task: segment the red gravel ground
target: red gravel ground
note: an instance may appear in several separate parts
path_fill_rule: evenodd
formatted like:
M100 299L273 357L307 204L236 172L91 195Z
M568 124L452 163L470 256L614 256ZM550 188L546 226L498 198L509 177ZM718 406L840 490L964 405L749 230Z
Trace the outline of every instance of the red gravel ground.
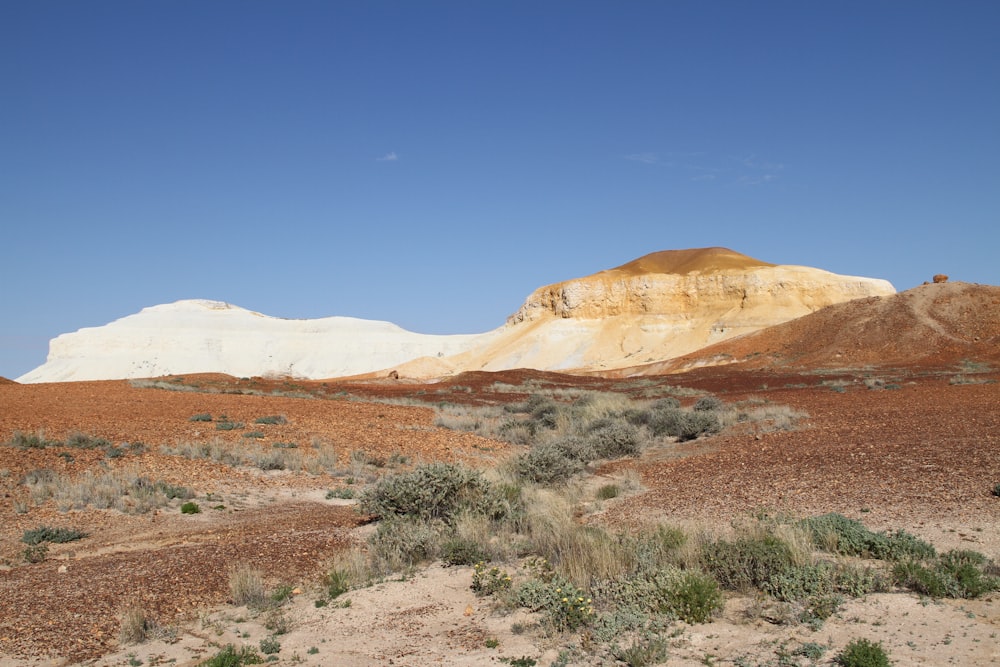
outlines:
M599 472L636 467L647 490L610 504L599 520L621 527L655 517L722 524L761 508L803 515L837 511L875 527L903 528L933 539L972 543L972 547L997 559L1000 499L990 495L1000 476L1000 384L948 384L953 373L922 371L882 379L900 389L867 390L862 373L784 375L717 369L661 378L616 380L536 373L467 374L441 385L394 382L352 384L239 381L219 376L187 377L181 384L205 390L254 391L265 395L186 392L134 387L127 382L90 382L38 385L0 384L0 440L9 440L16 430L61 439L75 430L119 442L144 442L145 452L108 460L102 452L53 448L29 450L0 446L0 491L3 495L0 555L0 655L15 660L48 655L72 664L115 649L121 608L137 601L163 621L195 618L200 608L226 600L226 572L233 563L247 560L276 582L316 581L326 560L348 541L348 531L362 520L354 511L324 499L324 491L344 481L328 474L267 472L162 454L159 446L221 438L238 443L240 433L215 431L212 423L188 421L196 413L223 414L266 432L265 440L296 441L307 456L315 443L331 443L347 466L352 449L384 461L399 453L411 461L457 460L486 465L509 451L503 444L434 427L433 411L425 407L346 400L344 395L474 403L520 400L525 394L504 390L528 382L624 391L640 395L661 383L709 390L731 403L754 397L809 413L796 431L737 430L683 447L673 445L640 461L620 461ZM175 506L148 514L130 515L111 510L60 511L52 502L31 506L22 478L29 471L46 467L71 476L105 468L138 470L148 477L194 488L203 514L182 516ZM44 563L23 564L22 531L41 525L78 527L91 534L86 540L52 547ZM255 418L283 414L288 424L256 426ZM847 383L842 393L822 383L833 378ZM208 494L225 509L209 509ZM270 395L276 391L317 398Z

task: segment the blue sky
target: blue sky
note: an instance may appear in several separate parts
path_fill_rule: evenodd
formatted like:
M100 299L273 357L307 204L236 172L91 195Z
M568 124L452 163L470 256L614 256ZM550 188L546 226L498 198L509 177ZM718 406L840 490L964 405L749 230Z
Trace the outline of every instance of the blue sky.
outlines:
M494 329L538 286L611 268L653 251L719 245L768 261L887 279L902 291L942 272L969 282L1000 284L1000 2L557 1L346 1L0 1L0 226L4 259L0 266L0 375L13 378L45 362L48 340L61 333L106 323L152 305L188 298L219 299L274 316L300 318L340 315L386 320L423 333L469 333Z

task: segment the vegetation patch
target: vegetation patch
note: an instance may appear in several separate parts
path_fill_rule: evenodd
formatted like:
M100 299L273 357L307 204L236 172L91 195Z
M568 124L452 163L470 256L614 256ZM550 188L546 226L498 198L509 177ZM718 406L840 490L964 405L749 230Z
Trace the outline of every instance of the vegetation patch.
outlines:
M24 531L21 541L29 545L36 545L43 542L58 543L65 543L79 540L87 537L87 533L76 529L68 528L54 528L46 526L40 526L37 528Z

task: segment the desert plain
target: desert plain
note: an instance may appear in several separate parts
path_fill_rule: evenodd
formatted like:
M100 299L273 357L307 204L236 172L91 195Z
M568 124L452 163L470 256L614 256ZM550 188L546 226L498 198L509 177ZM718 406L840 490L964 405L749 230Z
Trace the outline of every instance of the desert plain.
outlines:
M378 526L377 517L359 510L357 499L384 479L442 461L490 474L525 453L529 446L456 428L454 415L521 405L539 395L565 404L584 394L625 397L638 405L671 396L685 411L706 396L726 406L772 406L789 419L729 421L721 431L687 439L656 438L632 456L592 460L575 476L534 492L560 498L575 523L612 535L631 535L651 526L669 526L698 541L731 537L748 524L799 521L833 512L889 535L901 530L943 552L968 549L983 555L995 576L1000 550L1000 377L996 362L996 288L928 286L908 296L907 316L871 318L872 309L852 301L823 326L796 320L806 334L779 328L682 361L687 367L576 375L537 371L469 372L437 380L376 377L322 381L201 374L132 380L0 385L0 665L202 665L230 646L280 665L559 665L638 664L785 665L830 664L850 641L880 642L894 665L979 665L1000 663L1000 597L995 590L964 598L928 594L897 584L843 600L820 622L804 623L763 592L723 589L723 604L704 622L671 621L643 634L598 639L592 624L546 625L539 610L508 605L472 589L478 566L428 558L330 594L331 563L350 550L363 554ZM234 599L232 577L239 567L259 573L270 595L268 604L247 606ZM530 555L512 547L486 566L522 578ZM81 539L37 545L24 538L42 528L80 531ZM146 506L139 488L179 491L157 506ZM658 653L645 658L621 648L656 639ZM956 306L946 289L980 299ZM124 483L126 491L100 491L101 483ZM126 632L138 612L144 633ZM707 364L707 359L741 359L747 363Z

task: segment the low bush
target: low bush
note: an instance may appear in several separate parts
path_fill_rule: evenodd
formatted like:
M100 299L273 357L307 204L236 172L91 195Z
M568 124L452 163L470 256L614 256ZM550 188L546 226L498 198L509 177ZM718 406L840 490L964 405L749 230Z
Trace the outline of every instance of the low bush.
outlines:
M459 512L468 511L486 516L492 520L498 521L515 516L519 498L513 497L517 492L491 484L478 472L460 465L445 463L432 463L419 466L408 472L381 478L375 486L366 490L359 499L359 509L387 520L393 517L411 517L429 521L440 520L449 524Z
M708 622L714 614L722 609L724 600L716 580L710 576L696 571L684 571L664 590L660 591L662 601L660 611L670 613L686 623L695 624Z
M58 543L63 543L75 541L87 537L87 533L76 529L68 528L54 528L46 526L39 526L38 528L24 531L21 541L30 545L36 545L43 542Z
M260 417L256 419L254 423L258 424L273 425L283 425L287 423L287 419L283 416L279 415L270 415L268 416Z
M774 577L781 576L790 570L794 564L793 554L789 545L772 534L759 537L745 537L732 542L721 540L704 545L701 554L701 562L706 571L713 575L722 587L730 590L745 591L752 589L764 589Z
M256 650L251 647L245 646L238 650L233 645L229 644L222 649L214 656L206 660L199 663L197 667L241 667L244 665L263 664L265 661Z
M832 513L806 519L802 523L810 532L816 546L830 552L846 555L896 561L904 559L924 559L934 557L935 553L933 546L904 531L876 533L868 529L860 522L836 513Z
M209 422L213 421L213 416L209 413L201 413L193 415L189 419L189 421L194 422Z
M888 655L880 642L872 642L864 638L853 640L846 645L844 649L837 654L835 662L842 667L889 667L890 663Z
M200 507L196 502L191 501L183 503L180 507L181 514L196 514L201 512Z
M953 550L941 555L932 563L923 563L912 561L897 563L893 570L893 576L898 584L915 592L935 598L960 598L967 599L976 598L993 591L1000 590L1000 579L989 572L991 565L988 559L980 553L967 550Z
M513 470L517 477L526 481L544 485L562 484L578 473L583 470L583 465L578 459L569 457L564 449L555 444L545 444L534 447L529 451L518 456L513 462Z

